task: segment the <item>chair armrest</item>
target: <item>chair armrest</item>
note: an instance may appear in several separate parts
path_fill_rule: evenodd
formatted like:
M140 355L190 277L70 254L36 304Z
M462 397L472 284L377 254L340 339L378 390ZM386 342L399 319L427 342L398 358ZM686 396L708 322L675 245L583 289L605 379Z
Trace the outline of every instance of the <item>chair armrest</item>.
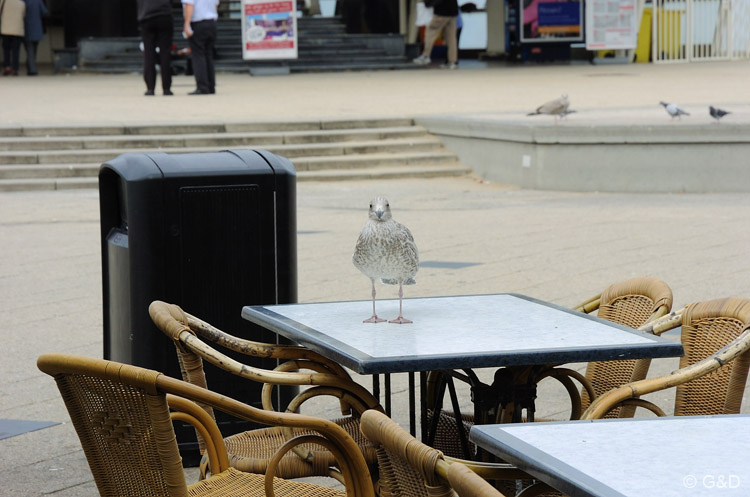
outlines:
M229 463L228 456L222 435L213 418L201 407L194 402L174 395L168 394L167 401L172 411L170 415L172 419L187 422L193 426L200 434L204 440L209 461L210 469L213 474L217 474L222 472L229 468Z
M290 413L271 412L253 407L233 399L159 373L155 380L156 388L164 392L188 399L197 403L202 403L242 419L270 426L295 427L315 431L328 440L338 453L337 462L345 478L348 495L352 496L375 497L368 467L356 442L348 435L344 429L332 422L321 418Z
M685 309L684 308L679 310L670 312L654 319L653 318L659 311L653 315L646 323L638 328L639 331L644 331L651 334L660 335L667 331L674 329L682 325L682 315Z
M590 298L577 306L573 308L574 311L581 312L588 314L598 309L600 305L601 293Z

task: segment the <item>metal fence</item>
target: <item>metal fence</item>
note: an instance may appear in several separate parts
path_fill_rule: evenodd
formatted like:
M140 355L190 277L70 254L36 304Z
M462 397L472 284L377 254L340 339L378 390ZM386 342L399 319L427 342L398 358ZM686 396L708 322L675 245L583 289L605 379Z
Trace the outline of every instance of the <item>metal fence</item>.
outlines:
M652 60L656 63L681 62L708 60L725 60L743 58L750 58L750 0L652 0Z

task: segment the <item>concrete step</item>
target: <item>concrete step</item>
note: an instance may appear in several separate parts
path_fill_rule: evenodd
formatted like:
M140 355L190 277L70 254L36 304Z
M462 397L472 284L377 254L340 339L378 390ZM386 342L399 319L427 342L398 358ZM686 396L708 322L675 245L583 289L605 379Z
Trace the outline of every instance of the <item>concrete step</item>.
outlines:
M0 126L0 191L82 188L96 188L101 164L123 153L193 153L242 148L263 149L290 159L294 165L300 181L311 180L325 181L373 178L452 176L470 173L470 169L459 162L457 156L444 148L440 139L406 118L385 118L381 119L256 123L252 122L214 123L155 124L51 126Z
M385 152L379 151L364 154L348 153L338 155L289 157L298 172L309 171L356 169L387 166L392 167L450 163L456 163L457 159L456 155L444 149L435 148L431 149L423 149L417 147L400 152ZM94 177L98 175L101 162L89 163L66 163L15 165L0 165L0 180L18 179L67 178L77 178Z
M53 190L74 189L85 189L98 188L98 176L91 178L59 178L37 179L20 179L0 180L0 192L25 191Z
M141 149L150 148L156 149L215 146L220 147L279 144L324 143L355 141L359 142L376 140L418 138L427 136L426 129L417 126L385 128L337 130L283 131L273 132L190 133L178 135L174 134L145 134L117 136L61 137L0 137L0 152L59 150L85 150L135 148Z
M5 126L0 126L0 137L37 137L131 135L210 133L269 132L290 131L341 130L369 128L385 128L406 127L414 125L410 118L377 118L360 120L300 121L253 122L239 122L160 124L145 123L141 124L119 125L84 124L65 126L33 125L17 126L13 125Z
M351 169L352 170L375 167L389 167L452 163L456 163L458 159L456 155L449 151L442 149L430 151L416 151L397 154L393 153L374 153L363 155L345 155L322 157L318 156L312 157L299 157L291 159L297 172L311 171Z
M401 167L372 167L353 170L327 170L301 171L297 173L297 180L302 181L332 181L378 179L418 178L454 177L467 175L471 173L471 169L460 163L447 163L434 165L426 164L417 166Z
M202 146L180 146L155 148L145 147L82 150L78 149L70 150L14 151L0 152L0 169L5 165L101 163L125 153L196 153L214 151L230 148L260 148L290 158L305 156L328 156L370 153L376 151L384 153L399 153L405 150L430 150L442 147L441 142L432 136L422 138L322 143L271 144L267 143L246 144L218 145L214 141Z
M4 165L0 166L0 179L4 180L17 179L69 178L76 178L97 177L101 163L92 163L86 164L78 163L76 164L42 164L20 165Z
M460 163L451 162L438 164L423 164L411 166L382 166L351 169L299 171L297 175L297 181L339 181L373 179L390 179L422 177L426 178L462 176L471 173L471 169ZM98 176L89 177L57 178L5 179L0 179L0 192L47 190L80 189L93 189L98 188Z

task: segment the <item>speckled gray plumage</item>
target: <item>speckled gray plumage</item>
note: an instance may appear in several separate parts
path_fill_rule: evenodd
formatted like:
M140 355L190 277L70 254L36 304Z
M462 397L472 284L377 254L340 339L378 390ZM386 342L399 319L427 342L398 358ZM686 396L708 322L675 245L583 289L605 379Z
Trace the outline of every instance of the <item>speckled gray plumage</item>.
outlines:
M377 197L371 201L367 222L362 230L356 243L352 259L355 267L372 280L373 316L365 322L382 322L375 312L375 279L380 279L384 284L399 284L399 297L401 301L403 293L402 286L416 283L415 276L418 270L419 262L418 251L412 235L408 228L395 221L392 217L388 200L383 197ZM399 317L390 322L406 323L410 321L404 319L400 312Z
M375 279L379 278L383 283L392 284L412 284L417 283L414 279L419 265L418 251L410 230L393 219L387 199L379 197L371 201L368 220L358 238L353 255L353 262L356 267L367 276Z

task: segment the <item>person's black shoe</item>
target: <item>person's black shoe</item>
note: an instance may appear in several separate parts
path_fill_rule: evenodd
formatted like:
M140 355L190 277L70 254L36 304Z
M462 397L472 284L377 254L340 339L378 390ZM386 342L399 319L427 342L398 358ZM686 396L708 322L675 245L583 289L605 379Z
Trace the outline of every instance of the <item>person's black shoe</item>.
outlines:
M197 89L192 92L189 92L188 95L204 95L209 93L205 93L198 89Z
M170 90L164 90L163 93L164 96L170 96L174 95L172 91Z
M146 96L154 96L154 90L148 90L143 94Z

